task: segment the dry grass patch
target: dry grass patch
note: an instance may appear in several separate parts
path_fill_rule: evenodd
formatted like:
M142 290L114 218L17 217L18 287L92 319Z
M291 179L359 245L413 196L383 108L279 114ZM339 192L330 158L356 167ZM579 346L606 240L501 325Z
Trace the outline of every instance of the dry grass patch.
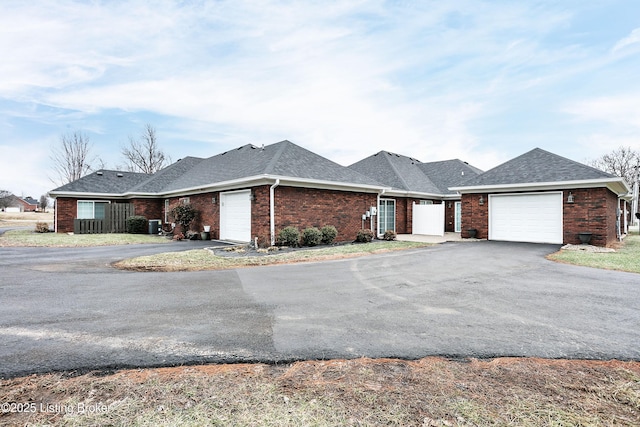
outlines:
M277 366L260 364L216 365L122 371L111 374L91 373L74 377L59 373L0 381L0 402L34 402L37 408L55 405L68 411L0 414L0 425L121 425L154 426L158 425L215 426L219 425L274 426L302 425L315 426L599 426L636 426L640 424L640 362L552 360L511 358L488 361L452 361L440 358L427 358L415 361L372 359L309 361ZM80 413L73 408L100 408L96 411Z
M245 256L231 257L217 256L210 250L202 249L180 252L175 252L139 257L118 262L113 265L122 269L138 271L181 271L216 270L289 263L327 260L361 256L391 251L411 249L430 246L426 243L393 241L368 244L354 244L335 246L318 249L301 250L280 254L257 256Z
M131 244L169 243L168 239L153 235L131 234L84 234L80 235L59 233L37 233L32 230L11 230L0 236L0 246L56 247L80 247L101 246Z
M563 250L547 256L548 259L559 262L570 264L604 269L625 271L629 272L640 273L640 240L640 236L634 235L628 235L621 244L615 246L616 252L606 253L595 253L583 251L573 251Z
M14 213L0 212L0 227L4 228L13 227L22 227L35 226L36 222L45 222L51 224L54 222L54 216L52 212L26 212Z

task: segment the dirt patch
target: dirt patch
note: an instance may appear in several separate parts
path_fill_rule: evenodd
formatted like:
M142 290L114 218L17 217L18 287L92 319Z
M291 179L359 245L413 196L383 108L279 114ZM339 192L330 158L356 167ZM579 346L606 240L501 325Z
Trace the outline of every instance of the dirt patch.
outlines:
M247 364L196 366L92 373L76 376L62 373L39 375L0 381L0 403L19 403L33 405L34 413L4 411L0 415L0 425L46 424L63 425L346 425L461 426L505 425L534 426L546 425L635 426L640 424L640 362L580 361L510 358L454 361L441 358L426 358L419 360L372 359L308 361L284 365Z

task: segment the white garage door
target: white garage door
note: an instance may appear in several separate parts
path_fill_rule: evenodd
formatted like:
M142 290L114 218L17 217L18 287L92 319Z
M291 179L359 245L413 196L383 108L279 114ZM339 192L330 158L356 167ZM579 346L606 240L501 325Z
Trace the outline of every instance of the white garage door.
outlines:
M545 193L511 194L505 195L489 195L489 240L497 240L542 243L554 243L561 244L563 241L562 192L547 192Z
M243 191L220 193L220 238L223 240L231 240L243 242L249 242L251 239L251 209L250 190L243 190Z

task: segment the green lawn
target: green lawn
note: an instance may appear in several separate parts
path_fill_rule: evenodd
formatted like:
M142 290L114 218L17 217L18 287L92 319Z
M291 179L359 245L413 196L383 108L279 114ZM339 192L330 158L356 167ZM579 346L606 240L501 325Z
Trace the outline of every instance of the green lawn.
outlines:
M360 244L349 244L317 249L302 250L280 254L261 256L251 256L231 257L217 256L207 249L199 249L181 252L173 252L139 257L118 262L115 266L124 269L143 271L185 271L231 269L245 267L309 261L316 261L352 257L390 251L416 248L429 246L429 244L415 242L393 241L383 241L374 243Z
M615 252L611 253L591 253L583 251L576 251L562 250L556 253L549 255L548 258L554 261L603 269L616 270L638 273L640 273L640 236L634 235L628 235L624 240L622 247Z
M157 243L167 243L171 241L165 238L153 235L131 234L93 234L71 235L63 233L37 233L31 230L10 230L0 237L0 246L19 246L42 247L80 247L134 244Z

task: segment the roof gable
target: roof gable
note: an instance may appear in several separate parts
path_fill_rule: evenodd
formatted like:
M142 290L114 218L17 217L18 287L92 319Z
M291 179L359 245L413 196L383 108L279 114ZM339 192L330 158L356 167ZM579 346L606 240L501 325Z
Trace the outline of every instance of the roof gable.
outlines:
M534 183L551 183L567 181L593 180L611 178L615 176L592 167L574 161L538 148L536 148L528 152L504 163L466 182L461 186L483 186L506 185Z
M443 193L430 179L419 166L421 162L413 158L385 151L381 151L349 166L349 168L368 176L383 184L390 186L394 189L411 192L439 195Z

